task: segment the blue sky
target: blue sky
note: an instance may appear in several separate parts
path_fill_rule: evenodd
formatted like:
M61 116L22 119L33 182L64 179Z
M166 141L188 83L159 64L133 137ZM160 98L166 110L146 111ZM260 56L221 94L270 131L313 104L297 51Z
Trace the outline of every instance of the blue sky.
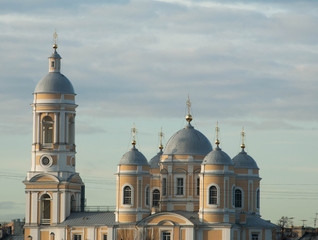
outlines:
M318 4L314 1L201 1L194 0L72 1L6 0L1 2L0 15L0 55L0 109L1 113L0 128L1 163L0 182L7 189L0 199L0 221L24 215L24 186L22 182L30 167L32 136L32 93L37 83L48 71L48 57L52 51L53 35L55 28L59 35L58 51L62 57L62 71L72 82L76 92L78 106L76 124L77 168L86 184L88 205L115 205L115 170L120 158L130 148L131 130L134 121L138 130L137 146L149 160L157 153L159 141L158 133L163 126L166 143L172 134L185 125L186 100L189 93L192 101L193 125L214 142L216 121L221 125L221 148L233 158L240 150L240 132L243 126L246 130L247 152L257 161L262 179L261 194L261 212L264 218L276 221L282 216L294 217L294 225L300 225L305 218L310 226L317 211L318 183L317 143L318 139L318 80Z

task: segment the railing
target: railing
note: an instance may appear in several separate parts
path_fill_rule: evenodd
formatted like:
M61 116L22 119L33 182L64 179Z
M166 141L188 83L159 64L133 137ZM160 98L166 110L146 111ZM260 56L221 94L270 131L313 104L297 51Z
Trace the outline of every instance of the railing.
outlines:
M116 206L85 206L84 208L84 212L100 212L115 211ZM72 208L72 212L81 212L81 207L74 207L76 208Z

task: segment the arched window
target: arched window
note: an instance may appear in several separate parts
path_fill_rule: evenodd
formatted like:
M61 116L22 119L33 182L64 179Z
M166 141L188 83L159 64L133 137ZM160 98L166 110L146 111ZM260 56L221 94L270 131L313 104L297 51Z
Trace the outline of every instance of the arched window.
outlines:
M217 204L218 195L216 186L211 186L209 189L209 204Z
M156 188L153 192L152 197L153 195L152 206L155 207L159 207L160 195L160 191L157 189Z
M71 212L77 211L76 210L76 201L74 195L72 195L71 198Z
M239 189L235 189L235 207L237 208L241 208L242 206L242 191Z
M145 205L148 206L149 206L149 186L146 187L145 196Z
M132 195L131 188L129 186L125 186L123 192L123 204L127 204L131 205L132 203Z
M70 117L69 119L68 134L68 144L73 145L75 142L75 124L74 117Z
M54 123L51 117L47 116L43 118L42 123L42 144L45 145L49 144L49 145L53 143L53 123Z
M51 199L49 195L47 194L43 194L41 198L41 223L44 224L50 224L51 210Z
M260 206L260 191L261 190L257 189L256 194L256 208L258 208L259 210Z

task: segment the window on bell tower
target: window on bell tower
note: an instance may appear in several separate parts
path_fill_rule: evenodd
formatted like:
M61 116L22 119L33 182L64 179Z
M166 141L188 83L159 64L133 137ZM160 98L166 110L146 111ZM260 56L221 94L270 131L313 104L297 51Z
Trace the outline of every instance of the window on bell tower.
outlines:
M51 146L49 145L53 143L53 125L54 123L51 117L49 116L47 116L43 118L42 123L42 144L45 146Z
M153 196L152 202L152 206L155 207L159 207L160 197L160 191L157 189L156 188L153 192L152 196Z
M47 194L43 194L41 198L41 224L50 224L51 212L51 199L49 195Z
M51 61L51 68L54 68L55 66L55 61Z

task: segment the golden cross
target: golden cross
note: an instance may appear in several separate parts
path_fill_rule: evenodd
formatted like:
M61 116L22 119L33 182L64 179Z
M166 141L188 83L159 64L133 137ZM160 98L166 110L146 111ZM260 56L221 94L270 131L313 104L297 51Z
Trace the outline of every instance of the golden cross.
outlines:
M218 125L218 121L217 120L216 133L216 142L215 140L216 145L219 145L220 144L219 137L219 131L220 129Z
M164 136L164 134L162 130L162 126L161 129L161 130L159 134L160 138L160 142L159 149L163 149L162 140Z
M188 108L188 115L190 115L190 113L191 103L190 98L188 94L188 100L187 98L186 104Z
M244 131L244 127L242 127L242 131L241 135L242 137L242 141L241 148L245 148L244 139L245 135L246 135Z
M131 130L133 134L133 138L132 145L136 145L135 136L136 138L137 129L135 127L135 123L133 123L133 128Z

